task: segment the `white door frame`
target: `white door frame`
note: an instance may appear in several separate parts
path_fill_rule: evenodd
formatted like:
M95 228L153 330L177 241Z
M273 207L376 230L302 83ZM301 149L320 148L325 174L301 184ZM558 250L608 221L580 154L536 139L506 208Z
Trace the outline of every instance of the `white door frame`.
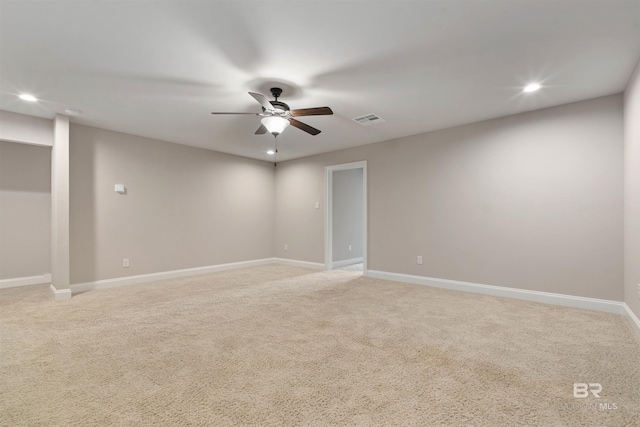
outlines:
M325 269L329 270L333 269L333 220L332 215L333 209L333 187L333 172L337 171L362 168L363 172L363 272L366 276L367 268L367 246L368 229L367 220L368 216L367 211L367 161L360 161L350 163L328 166L325 167L325 259Z

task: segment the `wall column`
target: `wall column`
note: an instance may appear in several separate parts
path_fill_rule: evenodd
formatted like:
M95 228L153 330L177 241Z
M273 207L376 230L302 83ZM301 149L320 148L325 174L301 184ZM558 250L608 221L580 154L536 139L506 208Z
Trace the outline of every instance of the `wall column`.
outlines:
M52 278L51 290L56 301L71 299L70 280L69 210L69 117L62 115L57 115L54 119L54 140L51 158L52 163L51 176L52 222L52 252L52 258L51 262Z

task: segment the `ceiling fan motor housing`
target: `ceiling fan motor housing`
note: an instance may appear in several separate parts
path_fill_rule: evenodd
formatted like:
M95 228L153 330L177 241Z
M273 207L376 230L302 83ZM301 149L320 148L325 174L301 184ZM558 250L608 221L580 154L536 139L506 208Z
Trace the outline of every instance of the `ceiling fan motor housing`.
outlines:
M282 110L282 112L286 112L291 110L290 109L289 106L285 103L278 101L269 101L274 107L277 110Z

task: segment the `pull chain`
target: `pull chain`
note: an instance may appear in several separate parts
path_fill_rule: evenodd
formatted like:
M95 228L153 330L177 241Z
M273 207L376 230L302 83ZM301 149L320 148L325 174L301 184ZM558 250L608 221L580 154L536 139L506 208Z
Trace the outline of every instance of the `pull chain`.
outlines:
M274 135L275 142L274 157L274 167L277 167L277 156L278 152L277 143L277 135Z

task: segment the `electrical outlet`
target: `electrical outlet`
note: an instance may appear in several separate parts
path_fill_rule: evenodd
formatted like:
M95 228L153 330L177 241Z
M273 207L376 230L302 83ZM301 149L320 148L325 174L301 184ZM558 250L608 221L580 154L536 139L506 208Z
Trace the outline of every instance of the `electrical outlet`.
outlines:
M284 250L287 251L288 251L288 246L286 243L284 246Z
M417 264L422 265L423 263L423 257L421 256L417 256Z
M352 246L350 243L348 246L348 250L351 251L352 251Z
M128 268L130 265L130 260L128 258L124 258L122 262L122 267L124 268Z

